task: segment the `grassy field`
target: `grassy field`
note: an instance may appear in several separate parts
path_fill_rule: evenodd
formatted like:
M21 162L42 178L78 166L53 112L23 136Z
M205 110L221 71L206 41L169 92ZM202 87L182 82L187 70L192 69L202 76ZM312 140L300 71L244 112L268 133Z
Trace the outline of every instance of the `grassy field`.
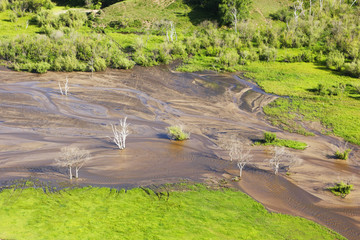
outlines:
M122 190L118 191L107 188L93 188L89 187L77 189L63 190L53 193L47 192L46 195L42 189L29 188L24 190L5 190L0 193L0 239L148 239L277 239L345 239L339 235L313 222L297 217L279 214L270 213L260 204L241 192L226 189L220 190L209 190L203 185L180 185L176 187L177 191L172 191L169 196L158 197L151 191L147 192L139 188L126 191Z
M358 79L340 75L322 66L311 63L271 63L257 62L243 67L242 70L246 71L245 76L255 81L267 92L283 96L290 96L290 98L280 98L263 109L273 124L280 126L287 130L307 134L306 130L299 124L299 121L319 121L332 132L348 141L358 144L360 144L360 100L360 93L356 91L352 86L358 86L360 83ZM320 95L316 94L316 90L320 83L327 89L339 90L338 96Z
M10 19L9 15L12 11L11 10L7 10L7 11L0 12L0 31L1 33L0 38L7 38L14 37L21 34L25 34L34 35L40 31L40 28L34 25L31 25L30 22L32 15L29 15L24 17L18 18L16 22L11 22Z

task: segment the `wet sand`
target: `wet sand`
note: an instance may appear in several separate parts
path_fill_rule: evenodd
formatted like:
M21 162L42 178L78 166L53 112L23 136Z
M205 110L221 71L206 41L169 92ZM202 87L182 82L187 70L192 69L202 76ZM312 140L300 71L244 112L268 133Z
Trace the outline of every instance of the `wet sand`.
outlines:
M56 166L54 160L59 156L60 148L66 146L78 146L89 150L93 157L80 171L80 179L73 181L81 185L126 186L132 187L180 181L182 178L197 181L218 181L224 178L228 180L229 185L240 189L265 205L269 210L301 216L313 220L333 229L350 239L360 239L360 213L359 168L354 157L347 161L341 161L331 158L341 140L337 137L320 135L316 123L309 124L309 129L313 128L317 136L309 137L284 132L268 124L264 119L262 107L276 98L230 74L220 74L213 72L191 73L179 73L171 71L167 66L148 68L136 67L132 70L110 70L92 75L88 73L49 73L41 75L0 70L0 182L23 177L33 177L50 181L67 181L66 170ZM302 165L292 168L292 173L289 177L282 172L276 177L264 160L270 158L270 147L252 146L256 167L247 167L240 182L231 182L231 178L238 174L235 164L230 162L226 152L220 148L224 139L234 136L252 140L261 139L264 131L274 131L278 137L302 141L306 142L309 146L305 151L292 151L303 160ZM123 117L128 117L132 132L127 141L127 149L120 151L109 139L111 132L110 124L115 124ZM335 196L324 189L335 182L351 179L355 189L351 194L344 199ZM191 139L181 143L168 140L165 127L181 123L187 131L191 133ZM70 88L68 96L61 96L58 89L58 82L64 82L68 76ZM359 154L359 148L353 145L353 157Z

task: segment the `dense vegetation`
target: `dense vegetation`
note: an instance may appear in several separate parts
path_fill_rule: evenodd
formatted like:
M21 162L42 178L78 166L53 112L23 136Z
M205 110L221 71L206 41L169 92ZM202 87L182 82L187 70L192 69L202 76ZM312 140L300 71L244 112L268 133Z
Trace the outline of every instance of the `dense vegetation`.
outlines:
M153 190L137 188L128 191L105 188L92 188L92 187L58 190L42 186L34 188L5 189L0 194L0 234L2 239L80 239L134 239L258 239L346 239L339 235L311 221L296 217L268 212L263 206L241 192L227 189L219 190L211 190L201 185L179 184L175 186L167 186Z

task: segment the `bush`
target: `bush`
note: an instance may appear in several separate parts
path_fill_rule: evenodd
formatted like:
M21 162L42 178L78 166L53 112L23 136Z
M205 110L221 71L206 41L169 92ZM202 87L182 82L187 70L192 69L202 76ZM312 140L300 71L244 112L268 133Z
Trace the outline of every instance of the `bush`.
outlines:
M121 69L130 69L134 67L135 63L134 61L130 60L125 56L120 55L116 55L112 57L112 62L111 67Z
M93 66L96 72L97 71L102 71L106 70L107 66L105 59L104 59L100 57L95 57L94 60L94 66Z
M263 61L268 61L266 62L274 61L276 60L277 52L275 48L270 48L266 46L262 46L264 47L260 47L259 52L259 59Z
M40 62L35 64L35 68L34 71L38 73L46 73L51 67L51 65L49 63L45 62Z
M3 11L4 11L8 8L9 4L8 0L0 0L0 12Z
M185 140L190 138L190 134L184 132L181 126L171 126L167 128L168 135L170 139L174 140L179 141Z
M175 55L175 56L183 59L187 57L187 54L185 46L180 42L178 41L179 42L175 42L172 47L171 54L171 55Z
M70 10L60 15L59 18L60 25L72 28L78 28L82 26L83 26L87 19L87 17L85 13L83 12L72 10Z
M218 60L219 63L228 67L234 66L238 64L240 56L238 54L236 50L232 49L228 49L221 53L220 52L220 56Z
M353 63L346 63L344 64L345 70L345 72L351 76L355 77L360 78L360 61L358 60L356 61L351 62Z
M349 154L351 151L351 149L346 149L346 150L342 152L340 151L336 151L335 155L337 159L346 160L348 159L349 155Z
M332 67L333 67L337 70L341 70L341 67L344 65L345 59L344 55L340 52L338 51L334 51L329 53L326 63L329 68Z
M268 132L264 132L264 139L266 143L271 143L275 142L277 138L275 133Z
M12 10L9 14L9 19L11 22L15 22L19 19L18 18L17 14L13 11Z
M327 188L329 190L334 194L337 196L340 196L344 198L350 193L353 188L353 185L347 184L343 183L345 182L339 182L341 183L336 183L335 186Z

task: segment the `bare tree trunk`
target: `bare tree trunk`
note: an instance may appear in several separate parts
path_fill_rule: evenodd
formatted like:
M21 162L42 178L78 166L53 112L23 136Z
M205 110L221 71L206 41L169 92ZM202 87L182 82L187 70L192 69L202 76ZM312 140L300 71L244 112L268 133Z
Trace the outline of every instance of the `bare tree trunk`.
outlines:
M78 179L78 177L79 167L76 167L75 170L75 178Z
M238 23L237 14L237 10L235 5L234 5L231 10L231 12L233 16L233 22L235 30L235 33L237 33L237 21Z
M279 174L278 173L279 165L277 163L275 166L275 175Z
M72 175L72 168L73 167L69 166L69 174L70 180L71 180L73 176Z
M239 172L240 170L239 174L240 178L242 177L242 173L243 167L240 167Z

